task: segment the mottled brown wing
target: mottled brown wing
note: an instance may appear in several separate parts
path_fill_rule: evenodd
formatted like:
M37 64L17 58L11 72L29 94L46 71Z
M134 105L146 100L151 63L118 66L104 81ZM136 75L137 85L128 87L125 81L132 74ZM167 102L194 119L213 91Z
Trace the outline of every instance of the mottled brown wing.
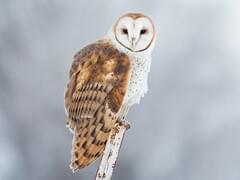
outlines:
M101 41L88 46L81 50L75 57L70 73L70 78L65 95L65 105L68 116L67 125L74 133L72 148L71 161L70 168L75 171L92 163L97 158L102 155L109 133L118 120L117 112L120 110L126 91L128 85L129 73L131 68L128 56L120 52L107 42Z

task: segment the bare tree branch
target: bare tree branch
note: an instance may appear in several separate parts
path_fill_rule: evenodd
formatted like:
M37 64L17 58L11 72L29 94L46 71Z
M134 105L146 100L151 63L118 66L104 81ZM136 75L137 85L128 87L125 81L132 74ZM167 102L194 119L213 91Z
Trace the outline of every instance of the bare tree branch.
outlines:
M118 123L112 130L110 133L106 147L104 151L104 154L101 161L98 171L96 175L96 180L111 180L112 174L115 167L118 155L121 145L125 132L130 126L125 124L119 125Z

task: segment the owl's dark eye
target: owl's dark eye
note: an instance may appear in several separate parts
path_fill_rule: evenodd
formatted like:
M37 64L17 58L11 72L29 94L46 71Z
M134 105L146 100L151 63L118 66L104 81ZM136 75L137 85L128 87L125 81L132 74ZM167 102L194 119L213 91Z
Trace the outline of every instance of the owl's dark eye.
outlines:
M145 34L149 31L146 29L142 29L140 32L141 35Z
M128 30L125 28L123 28L122 31L123 34L128 34Z

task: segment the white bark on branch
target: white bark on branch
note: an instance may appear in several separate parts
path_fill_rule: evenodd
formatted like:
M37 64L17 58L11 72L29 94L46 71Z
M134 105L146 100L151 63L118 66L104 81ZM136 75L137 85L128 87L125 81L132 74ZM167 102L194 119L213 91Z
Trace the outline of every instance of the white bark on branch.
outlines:
M103 157L102 158L98 171L96 175L96 180L111 180L112 174L115 167L118 155L121 145L124 135L125 131L129 128L129 124L128 126L124 125L119 125L117 124L111 131L105 148Z

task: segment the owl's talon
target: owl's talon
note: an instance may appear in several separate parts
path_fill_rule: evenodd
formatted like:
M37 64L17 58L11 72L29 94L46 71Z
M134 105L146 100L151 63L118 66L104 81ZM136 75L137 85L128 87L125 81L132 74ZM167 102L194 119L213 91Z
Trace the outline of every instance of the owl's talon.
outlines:
M124 120L120 122L120 126L124 126L127 130L130 129L131 126L129 122L125 120Z

